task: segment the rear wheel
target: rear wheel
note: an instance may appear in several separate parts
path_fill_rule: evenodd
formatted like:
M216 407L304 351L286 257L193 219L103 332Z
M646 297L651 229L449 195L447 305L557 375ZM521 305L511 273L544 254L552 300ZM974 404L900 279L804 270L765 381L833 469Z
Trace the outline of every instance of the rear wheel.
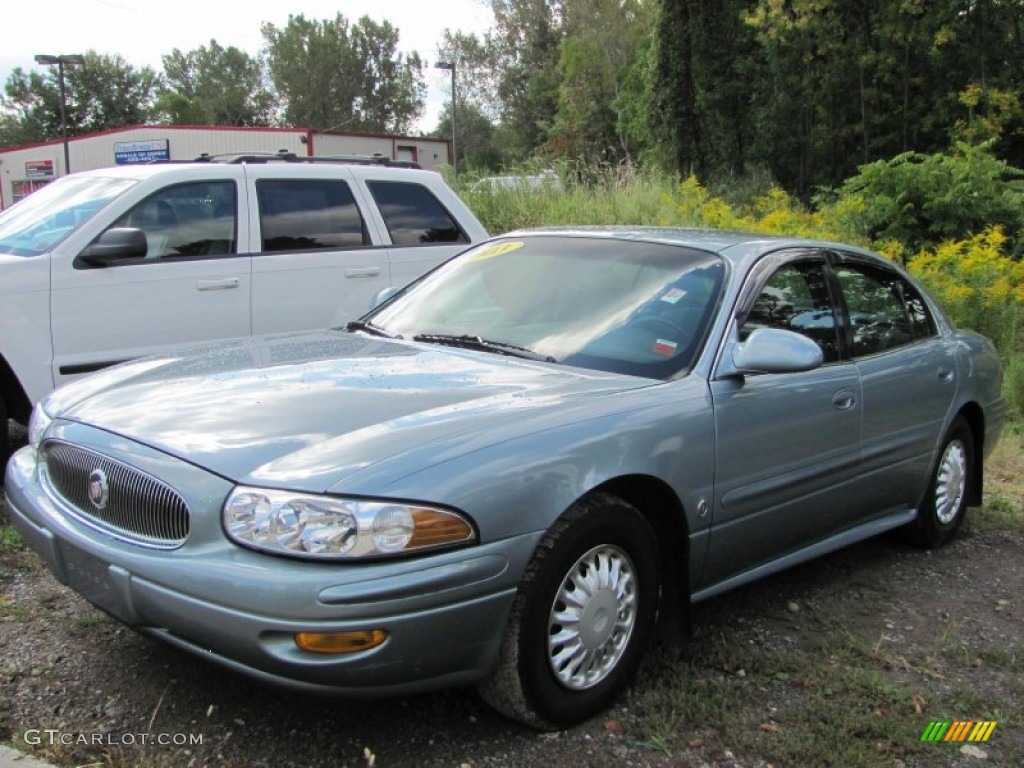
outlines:
M659 591L657 552L653 531L640 512L615 496L597 494L577 502L554 524L538 546L519 587L496 669L478 688L484 700L500 712L535 728L548 729L572 726L599 713L614 701L636 669L655 623Z
M932 549L946 543L956 535L964 520L974 471L974 444L971 429L963 417L957 417L944 438L931 478L927 493L912 527L913 539L921 545Z
M7 409L2 395L0 395L0 486L2 486L4 481L4 470L10 454L10 424Z

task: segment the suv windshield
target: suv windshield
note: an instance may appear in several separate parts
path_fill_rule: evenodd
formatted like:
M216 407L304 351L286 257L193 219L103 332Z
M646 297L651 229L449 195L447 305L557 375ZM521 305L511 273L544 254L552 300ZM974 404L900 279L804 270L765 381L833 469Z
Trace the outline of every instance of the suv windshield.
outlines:
M138 182L128 179L70 176L58 180L33 193L4 212L0 219L0 252L21 256L35 256L46 252L86 221L111 200Z
M690 367L700 348L720 292L725 266L714 254L680 246L620 239L572 236L537 236L494 240L456 257L365 318L373 330L427 343L448 344L651 378L666 378Z

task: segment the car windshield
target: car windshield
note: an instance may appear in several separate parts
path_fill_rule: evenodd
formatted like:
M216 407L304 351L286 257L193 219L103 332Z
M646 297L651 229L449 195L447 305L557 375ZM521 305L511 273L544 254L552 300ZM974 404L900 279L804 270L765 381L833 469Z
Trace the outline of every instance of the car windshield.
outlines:
M494 240L466 252L407 288L394 300L367 315L357 327L426 342L472 347L593 369L652 378L667 378L692 366L719 298L725 268L714 254L682 246L602 237L566 236L535 236Z
M18 202L0 216L0 252L20 256L34 256L45 253L91 217L108 202L137 182L133 180L87 176L70 176L53 182Z

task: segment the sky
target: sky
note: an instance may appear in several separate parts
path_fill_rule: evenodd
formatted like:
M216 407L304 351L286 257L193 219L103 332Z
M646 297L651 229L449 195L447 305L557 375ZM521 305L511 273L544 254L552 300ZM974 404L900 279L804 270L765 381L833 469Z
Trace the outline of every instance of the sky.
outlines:
M404 52L417 51L425 61L425 78L428 89L426 109L417 127L432 131L450 91L450 73L432 69L444 29L481 33L490 27L492 17L488 6L481 0L273 0L174 0L168 3L151 0L48 0L37 5L33 2L9 2L4 10L2 43L0 47L0 83L5 83L15 66L28 70L42 68L33 61L36 54L74 54L92 50L102 54L117 54L134 67L149 66L161 73L161 57L176 48L186 52L215 40L223 47L235 46L254 56L264 43L260 28L265 21L283 28L289 16L302 14L308 19L333 19L339 12L353 23L365 14L378 22L389 20L399 31L399 49Z

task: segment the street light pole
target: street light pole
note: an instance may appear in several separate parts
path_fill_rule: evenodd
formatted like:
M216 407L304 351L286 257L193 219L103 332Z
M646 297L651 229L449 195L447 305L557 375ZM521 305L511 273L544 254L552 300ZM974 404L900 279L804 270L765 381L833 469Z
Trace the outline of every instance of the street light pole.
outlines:
M60 93L60 123L64 154L64 175L70 174L69 146L67 134L66 109L65 65L79 65L84 63L84 58L81 54L59 55L38 54L34 58L37 63L45 65L58 64L58 73Z
M449 62L438 62L434 65L436 69L451 70L451 94L452 98L451 107L452 156L452 161L453 175L457 175L456 125L456 64L454 59Z

